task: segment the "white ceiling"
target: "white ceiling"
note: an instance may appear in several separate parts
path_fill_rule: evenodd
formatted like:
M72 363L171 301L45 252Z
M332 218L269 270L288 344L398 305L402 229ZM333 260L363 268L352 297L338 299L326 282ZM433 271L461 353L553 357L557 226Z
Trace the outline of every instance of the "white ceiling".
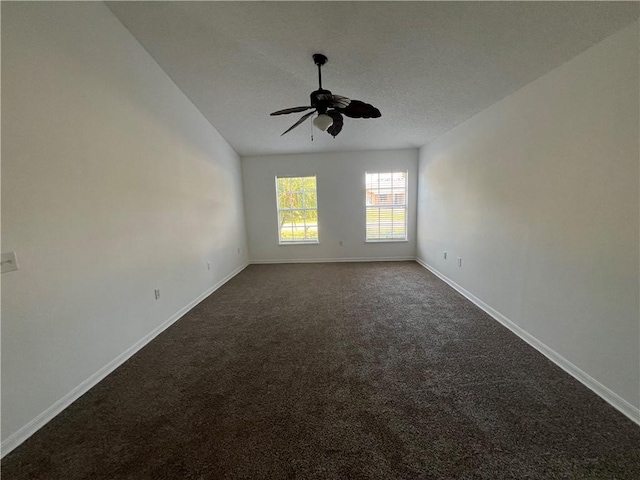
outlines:
M422 145L561 64L638 18L638 2L180 2L108 2L108 6L171 78L240 155L409 148ZM382 111L381 119L345 119L344 128L337 138L316 130L312 143L310 121L282 137L279 135L303 114L269 117L271 111L309 104L309 94L317 88L317 70L310 56L318 51L330 59L323 69L323 86L334 93L371 103Z

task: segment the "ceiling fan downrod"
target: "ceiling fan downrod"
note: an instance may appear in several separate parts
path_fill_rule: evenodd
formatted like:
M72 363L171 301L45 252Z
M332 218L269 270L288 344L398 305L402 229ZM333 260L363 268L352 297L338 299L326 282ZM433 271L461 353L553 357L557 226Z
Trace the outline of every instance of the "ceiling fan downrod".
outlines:
M313 55L314 64L315 63L318 67L319 89L319 90L323 90L322 89L321 67L327 62L328 58L325 56L321 54L317 53Z

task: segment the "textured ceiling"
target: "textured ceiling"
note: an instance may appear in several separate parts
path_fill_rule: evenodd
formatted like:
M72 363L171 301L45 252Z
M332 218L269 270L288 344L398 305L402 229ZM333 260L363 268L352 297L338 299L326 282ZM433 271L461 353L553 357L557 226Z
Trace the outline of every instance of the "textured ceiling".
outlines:
M421 146L559 65L638 18L637 2L183 2L143 2L108 2L108 6L194 104L240 155L406 148ZM383 113L380 119L345 119L344 129L336 139L317 129L311 142L309 121L281 138L280 134L302 115L269 117L271 111L308 104L310 92L317 88L317 70L310 56L318 51L330 59L323 69L323 86L335 93L374 104Z

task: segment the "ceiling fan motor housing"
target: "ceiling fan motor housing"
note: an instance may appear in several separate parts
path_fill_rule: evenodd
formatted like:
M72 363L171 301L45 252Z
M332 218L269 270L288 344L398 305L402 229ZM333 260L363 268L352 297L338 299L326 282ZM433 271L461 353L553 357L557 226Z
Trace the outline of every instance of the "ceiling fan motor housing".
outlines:
M310 94L311 104L312 107L316 108L319 114L327 113L326 112L330 105L326 100L322 100L318 99L318 95L331 95L331 91L322 89L320 89L315 91Z

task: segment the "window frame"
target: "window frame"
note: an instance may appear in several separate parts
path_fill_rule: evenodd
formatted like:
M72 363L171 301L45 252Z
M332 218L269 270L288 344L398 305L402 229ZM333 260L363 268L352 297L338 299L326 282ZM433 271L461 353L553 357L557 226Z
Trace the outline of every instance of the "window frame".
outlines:
M364 182L365 222L365 243L389 243L408 242L408 222L409 200L409 185L408 178L409 172L406 168L405 170L385 170L365 171ZM392 175L401 173L404 174L405 185L404 186L404 203L399 205L392 203L387 206L383 205L382 208L391 210L395 208L404 208L404 238L379 238L380 226L380 220L378 220L378 238L369 238L369 234L367 216L370 207L381 209L381 205L368 205L368 186L367 179L369 175L375 174L379 175L386 174ZM392 230L394 225L392 218ZM392 185L392 189L391 194L394 194Z
M319 244L319 226L318 203L318 195L317 174L311 175L275 175L275 189L277 216L277 223L278 245L315 245ZM311 177L315 179L315 190L316 206L313 208L307 208L306 206L302 208L289 208L281 209L279 198L280 192L278 184L279 179L293 178L300 179L309 178ZM307 211L315 211L318 219L316 224L317 234L317 239L305 239L283 240L282 235L282 226L281 211L291 211L293 210L301 210L305 212L305 218ZM312 192L309 190L297 191L287 190L286 193L302 193L304 198L304 193ZM306 203L306 199L302 201Z

